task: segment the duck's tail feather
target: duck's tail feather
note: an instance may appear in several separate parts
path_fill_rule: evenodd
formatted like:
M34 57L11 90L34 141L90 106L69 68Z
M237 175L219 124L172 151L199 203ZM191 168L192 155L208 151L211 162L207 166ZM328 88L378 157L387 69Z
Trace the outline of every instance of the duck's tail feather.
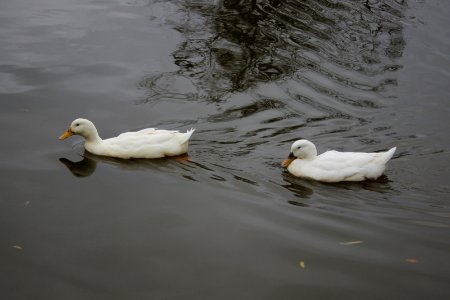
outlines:
M189 129L185 134L184 133L180 141L180 143L186 143L188 141L195 130L195 128L193 128Z
M396 150L396 147L394 147L392 148L386 152L385 153L383 157L383 162L386 163L391 159L394 154Z

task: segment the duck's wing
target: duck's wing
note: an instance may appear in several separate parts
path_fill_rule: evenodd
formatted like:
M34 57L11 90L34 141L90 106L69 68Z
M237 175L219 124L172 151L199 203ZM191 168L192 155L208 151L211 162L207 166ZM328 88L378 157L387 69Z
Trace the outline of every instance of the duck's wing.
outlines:
M369 164L375 159L373 153L340 152L332 150L324 153L316 157L313 162L310 162L304 166L304 172L310 175L313 179L328 182L337 182L351 179L354 180L364 180L364 167Z
M182 134L178 131L165 130L161 130L154 128L148 128L135 132L129 132L123 133L116 137L108 140L110 144L116 144L120 145L127 144L142 145L147 144L145 145L152 144L162 144L176 138L176 136Z
M333 150L332 151L328 151L320 155L315 159L315 163L326 169L335 169L344 168L349 166L354 167L361 167L374 161L381 153L374 153L352 152L341 152Z
M376 178L381 175L385 168L386 158L386 152L374 153L328 151L323 154L318 156L312 165L315 170L315 172L328 178L332 178L333 181L340 181L345 180L358 181L370 178ZM391 157L393 155L389 153Z
M129 148L146 147L154 145L155 146L175 147L176 145L180 145L186 143L189 139L195 129L188 130L186 133L180 133L179 131L171 130L161 130L153 128L149 128L136 132L131 132L123 133L117 137L104 140L105 145L108 144L108 147L122 147Z
M116 138L125 138L129 137L140 136L149 135L161 132L176 132L178 131L160 130L159 130L155 128L146 128L141 130L132 132L126 132L121 134Z

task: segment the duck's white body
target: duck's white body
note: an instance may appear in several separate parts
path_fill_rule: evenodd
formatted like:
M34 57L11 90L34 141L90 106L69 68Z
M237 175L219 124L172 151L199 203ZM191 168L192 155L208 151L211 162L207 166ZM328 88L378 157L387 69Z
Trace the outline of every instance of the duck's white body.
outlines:
M314 144L306 140L299 140L292 145L290 159L283 161L283 166L287 167L288 171L295 176L325 182L357 181L361 181L369 179L376 179L382 175L386 168L386 164L392 157L397 148L395 147L385 152L374 153L329 151L317 156L317 151Z
M119 136L107 139L101 139L94 124L90 121L85 119L76 119L72 123L67 131L60 136L61 140L75 134L85 137L85 149L91 153L98 155L125 159L138 158L145 158L147 159L181 155L186 153L188 149L188 142L195 129L188 130L186 133L180 133L179 131L161 130L153 128L149 128L134 132L128 132L120 134Z

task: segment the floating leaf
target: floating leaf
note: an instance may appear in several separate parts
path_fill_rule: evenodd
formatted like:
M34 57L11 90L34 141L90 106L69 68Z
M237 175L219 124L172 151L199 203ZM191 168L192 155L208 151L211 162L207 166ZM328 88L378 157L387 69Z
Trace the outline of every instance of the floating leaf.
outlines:
M300 262L299 260L299 266L303 269L305 269L305 263L302 259Z
M409 263L414 264L418 263L418 260L414 258L408 258L404 260Z
M350 241L344 242L340 242L340 245L354 245L363 243L363 241L357 240L355 241Z
M23 250L23 248L22 247L18 245L11 246L15 249L18 250Z

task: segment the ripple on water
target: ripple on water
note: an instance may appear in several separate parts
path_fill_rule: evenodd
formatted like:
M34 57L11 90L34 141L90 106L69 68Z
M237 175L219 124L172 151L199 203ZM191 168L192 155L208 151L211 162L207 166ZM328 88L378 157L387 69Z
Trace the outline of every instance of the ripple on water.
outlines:
M180 69L176 72L165 74L165 80L182 76L192 84L190 100L224 103L224 111L206 118L206 122L223 123L221 127L229 127L230 123L246 118L258 124L276 124L287 118L294 118L299 123L322 120L337 119L354 120L353 128L369 123L375 111L393 103L383 93L389 85L396 85L396 80L393 73L402 66L395 59L400 56L404 45L401 20L405 6L384 1L376 1L369 3L331 3L327 1L259 1L255 3L225 1L217 6L208 3L184 5L190 18L173 26L180 29L186 39L172 55ZM173 94L173 90L153 84L154 80L145 79L140 85L151 92L149 99L184 100ZM255 98L252 104L241 103L239 95L250 94ZM259 121L260 111L278 111L274 114L265 113L265 120ZM263 86L269 86L276 81L276 94ZM280 116L280 107L286 111Z

